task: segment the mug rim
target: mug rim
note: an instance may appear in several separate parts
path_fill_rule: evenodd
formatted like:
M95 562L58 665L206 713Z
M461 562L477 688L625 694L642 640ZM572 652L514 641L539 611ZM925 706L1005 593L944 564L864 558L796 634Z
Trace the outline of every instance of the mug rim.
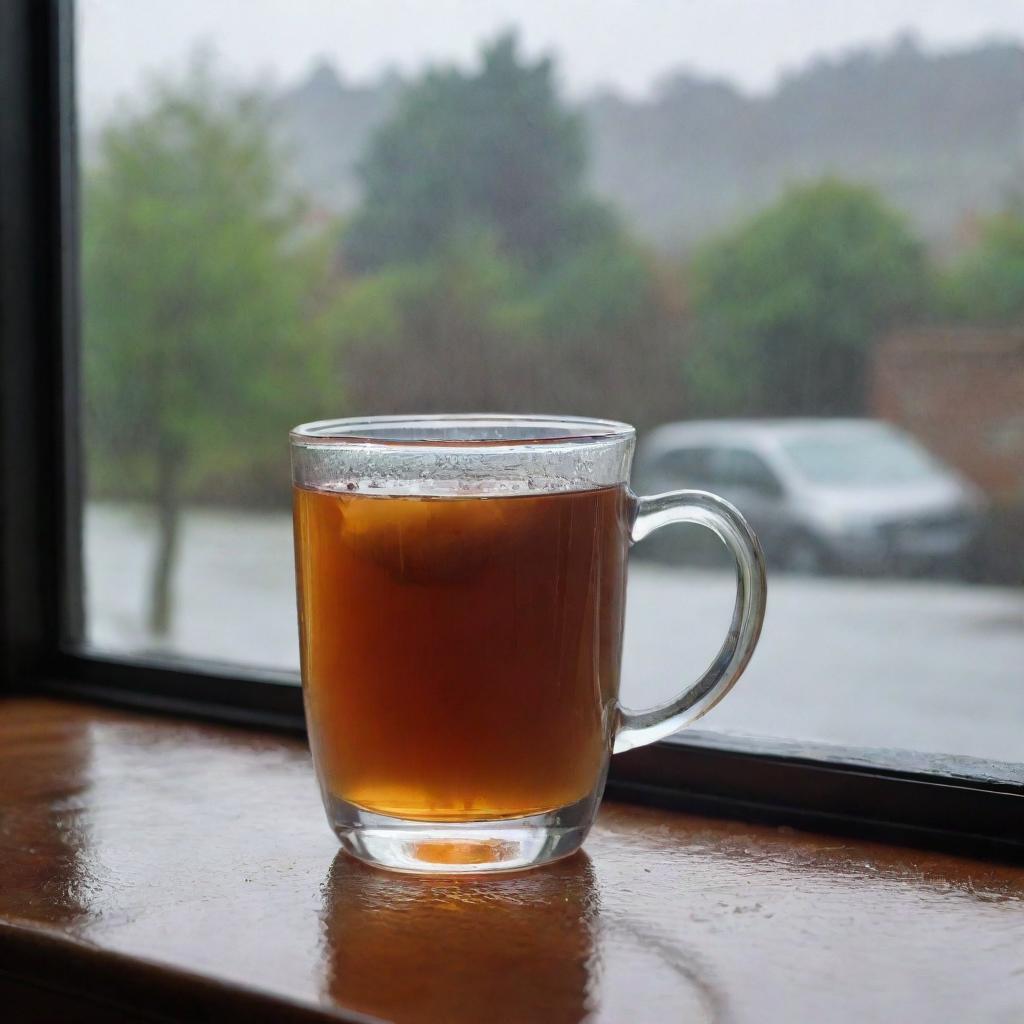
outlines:
M478 448L520 446L581 445L591 443L631 440L635 435L635 428L623 422L600 418L539 414L460 413L456 414L415 414L351 417L313 421L298 425L290 433L291 444L305 447L327 445L358 445L388 447L446 448ZM431 431L437 436L416 436L416 430ZM445 430L457 432L462 436L444 437ZM509 436L501 436L502 428L509 430ZM481 436L471 436L475 428Z

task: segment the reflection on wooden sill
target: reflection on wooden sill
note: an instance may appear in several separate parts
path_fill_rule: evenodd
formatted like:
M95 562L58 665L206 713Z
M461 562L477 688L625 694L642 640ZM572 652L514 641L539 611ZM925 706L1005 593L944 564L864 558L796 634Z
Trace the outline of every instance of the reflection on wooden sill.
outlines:
M906 1019L1010 1020L1024 1003L1024 979L1019 970L1019 935L1024 913L1024 870L943 855L620 805L606 805L582 855L539 871L496 878L428 879L382 874L343 857L324 825L307 752L300 742L238 729L221 728L53 701L19 699L0 702L0 957L21 977L139 1012L148 1005L185 1019L198 1008L243 1019L317 1019L321 1011L405 1022L548 1021L759 1021Z

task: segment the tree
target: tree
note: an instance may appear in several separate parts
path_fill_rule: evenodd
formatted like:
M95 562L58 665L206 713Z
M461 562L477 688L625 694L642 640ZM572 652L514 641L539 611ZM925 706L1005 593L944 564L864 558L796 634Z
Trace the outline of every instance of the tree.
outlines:
M452 68L431 71L405 93L394 116L376 132L359 170L364 200L348 229L345 249L352 266L363 271L429 257L459 232L475 227L494 231L500 249L528 267L543 265L559 252L608 228L604 207L582 195L585 156L582 121L559 103L550 59L530 63L521 58L514 34L506 34L483 51L479 71L468 73Z
M623 419L643 428L678 417L686 406L685 383L679 359L686 340L686 313L682 300L682 281L652 255L622 233L586 247L552 268L536 291L545 373L537 380L537 396L541 407Z
M1002 213L983 222L978 243L954 265L944 282L944 299L947 312L955 318L976 323L1000 325L1020 322L1024 317L1024 202L1018 201Z
M523 289L523 272L500 253L492 232L466 229L453 235L430 257L356 278L347 288L337 316L339 347L345 357L345 376L365 413L512 409L534 375L536 315L533 303Z
M625 238L592 246L557 264L539 281L502 255L491 232L463 232L426 259L355 278L348 283L336 322L339 349L344 355L344 377L362 413L414 411L545 411L618 416L644 426L678 414L683 404L683 384L679 361L682 312L673 301L678 290L648 254Z
M378 131L361 166L365 198L348 225L343 244L346 264L358 275L347 289L339 331L347 378L364 411L556 409L567 412L616 414L642 421L679 411L682 387L678 356L680 319L666 273L630 238L611 209L587 194L584 184L585 154L582 123L558 101L551 61L524 61L511 34L483 49L479 69L468 73L453 69L432 70L408 88L393 119Z
M284 434L304 395L309 413L315 412L325 356L321 342L320 307L310 287L323 282L327 248L300 237L298 208L283 199L282 176L269 139L265 106L259 95L222 84L205 58L195 57L184 81L157 83L142 108L121 113L102 133L96 164L86 178L84 212L85 367L90 465L110 489L150 500L156 507L159 538L150 587L149 625L156 635L167 632L171 619L171 578L176 554L182 498L197 474L212 478L265 455L271 445L282 451Z
M699 338L686 364L693 400L709 414L849 414L863 411L866 355L877 334L901 318L914 314L926 299L928 277L922 249L902 220L869 189L829 179L792 189L772 208L754 218L730 236L706 245L694 262L694 300Z

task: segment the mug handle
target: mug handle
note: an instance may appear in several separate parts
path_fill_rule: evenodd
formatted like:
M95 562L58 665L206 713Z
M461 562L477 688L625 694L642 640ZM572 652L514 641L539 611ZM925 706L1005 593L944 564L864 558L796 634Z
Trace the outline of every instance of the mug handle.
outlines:
M737 590L732 619L726 638L711 665L699 679L668 703L645 710L635 711L618 706L619 722L612 752L620 753L661 739L688 725L714 707L731 689L749 662L760 635L766 607L766 572L763 552L756 536L736 508L718 496L700 490L681 490L637 499L631 533L631 543L638 543L655 531L670 524L691 523L707 527L720 538L735 558L737 569Z

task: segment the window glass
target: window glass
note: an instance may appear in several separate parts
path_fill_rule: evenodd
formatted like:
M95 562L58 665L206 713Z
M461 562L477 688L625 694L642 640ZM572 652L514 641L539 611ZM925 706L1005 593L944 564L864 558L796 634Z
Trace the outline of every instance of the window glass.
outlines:
M679 488L705 486L712 482L712 468L709 462L707 450L702 448L680 448L667 451L657 459L654 468L658 481L658 486L673 486Z
M814 485L844 487L863 487L933 482L949 476L949 471L908 438L872 425L869 429L845 428L799 434L784 445L785 453L799 474Z
M1024 759L1024 216L1021 169L1024 24L1013 4L855 4L824 20L816 0L791 0L767 18L761 4L677 3L330 3L319 0L82 0L76 5L81 231L86 645L98 650L297 669L287 432L297 422L344 415L478 411L546 412L626 419L640 430L633 483L640 490L704 486L737 501L759 533L770 565L769 608L762 642L740 686L701 723L721 731L1018 761ZM734 570L714 538L688 526L633 548L623 698L635 707L664 701L712 659L732 613Z
M713 451L710 463L714 479L724 487L746 491L765 497L778 496L781 492L781 486L776 476L762 458L753 452L738 448L721 448Z

